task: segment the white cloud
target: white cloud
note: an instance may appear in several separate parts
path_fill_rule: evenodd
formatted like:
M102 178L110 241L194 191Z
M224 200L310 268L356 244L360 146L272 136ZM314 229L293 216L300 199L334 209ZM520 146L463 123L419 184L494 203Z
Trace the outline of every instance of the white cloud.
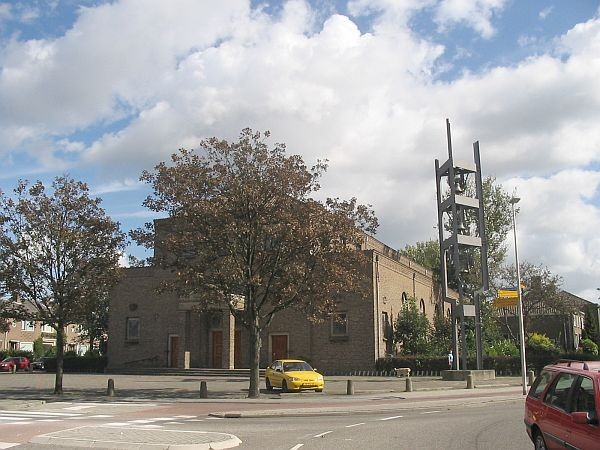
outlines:
M139 171L150 168L181 146L192 147L209 135L235 140L241 128L272 129L274 141L286 141L290 153L301 153L309 164L320 158L329 158L331 167L323 182L326 194L359 199L374 205L382 223L380 238L395 247L436 237L434 159L446 160L445 117L452 120L455 155L458 159L472 159L472 141L480 139L484 175L494 175L509 189L517 185L523 199L519 219L523 258L561 270L567 287L593 284L600 273L597 257L600 244L594 235L599 226L597 173L589 168L599 162L600 64L600 21L597 17L577 26L556 41L556 51L527 59L511 67L497 67L475 74L466 73L453 81L436 81L443 46L415 34L409 26L411 14L424 8L430 9L441 27L467 25L485 37L494 35L494 19L507 4L503 1L353 1L347 6L353 17L375 16L371 32L361 32L352 18L333 14L319 26L314 11L303 1L288 2L274 17L261 10L252 11L246 1L214 3L191 0L176 10L161 1L124 0L84 10L67 34L55 40L12 41L0 51L4 69L0 74L0 149L25 147L48 166L76 163L97 170L105 182L95 190L102 194L136 188ZM126 117L126 125L113 127L86 146L69 133L109 124ZM53 139L60 143L48 150Z
M11 5L8 3L0 3L0 22L2 21L11 19L12 16L11 11Z
M545 20L548 16L550 16L554 8L552 5L541 10L538 15L541 20Z

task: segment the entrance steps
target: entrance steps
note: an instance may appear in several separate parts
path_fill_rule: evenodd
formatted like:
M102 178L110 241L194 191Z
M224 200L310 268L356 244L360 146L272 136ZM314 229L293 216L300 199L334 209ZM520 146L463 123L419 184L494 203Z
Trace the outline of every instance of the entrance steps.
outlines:
M148 376L155 375L189 376L204 377L226 377L233 378L237 377L242 378L249 378L250 374L250 369L244 369L240 368L236 369L195 368L186 369L182 368L173 368L157 367L155 368L111 368L106 370L106 373L111 374ZM260 369L260 376L264 376L264 369Z

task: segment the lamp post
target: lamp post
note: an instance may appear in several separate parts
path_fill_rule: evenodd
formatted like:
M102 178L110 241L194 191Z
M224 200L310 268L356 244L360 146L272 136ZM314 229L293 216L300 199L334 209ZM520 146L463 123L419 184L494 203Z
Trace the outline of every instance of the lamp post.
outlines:
M522 379L523 395L527 395L526 361L525 352L525 337L524 332L523 309L521 286L520 268L519 265L517 239L516 223L515 208L515 204L519 202L521 198L513 196L509 201L511 203L514 238L515 255L515 259L517 279L518 305L519 326L520 346L521 365Z

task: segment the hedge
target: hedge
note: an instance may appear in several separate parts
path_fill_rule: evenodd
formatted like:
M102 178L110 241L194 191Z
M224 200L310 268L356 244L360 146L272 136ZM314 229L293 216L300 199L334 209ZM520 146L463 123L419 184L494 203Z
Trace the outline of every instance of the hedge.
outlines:
M84 373L103 373L107 365L107 358L104 356L66 356L63 361L63 372ZM50 358L45 360L45 370L49 372L56 372L56 358Z
M391 358L381 358L376 361L376 371L392 372L394 368L406 367L410 368L412 372L439 372L443 370L448 370L448 362L447 357L407 356ZM600 360L600 356L583 353L562 353L547 352L543 353L526 353L527 370L533 370L537 375L544 366L555 362L560 359L565 359L589 361ZM484 357L483 362L483 369L494 369L499 376L514 376L521 375L521 363L520 356L497 356L493 357ZM467 357L467 366L470 370L476 367L476 357Z

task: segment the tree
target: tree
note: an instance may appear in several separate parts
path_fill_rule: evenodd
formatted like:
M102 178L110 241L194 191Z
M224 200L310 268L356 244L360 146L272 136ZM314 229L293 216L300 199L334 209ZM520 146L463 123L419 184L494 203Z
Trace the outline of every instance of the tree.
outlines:
M427 354L430 350L429 346L431 331L431 326L428 319L418 308L416 299L410 298L404 303L400 312L397 317L394 329L394 337L395 343L400 345L402 354Z
M535 265L525 261L520 263L521 282L524 287L522 294L523 320L524 332L527 337L528 335L532 315L538 313L544 313L564 315L569 314L575 311L576 306L571 300L569 296L563 294L561 290L562 280L560 276L555 275L546 267L542 265ZM495 281L498 288L508 288L516 286L516 270L514 264L503 268L499 274L499 279Z
M439 314L434 317L431 339L431 349L433 353L439 355L439 356L447 354L448 350L452 348L452 326L451 319L442 314Z
M103 289L98 292L98 296L91 296L86 299L88 306L84 309L84 313L80 321L81 330L80 337L86 340L91 353L94 349L94 344L98 342L101 354L106 345L106 341L108 334L109 302L108 289Z
M144 205L154 211L166 213L172 218L172 228L166 236L159 236L161 251L155 251L154 264L173 270L173 280L163 287L176 290L182 297L193 296L203 309L213 304L226 306L239 324L248 330L250 363L249 397L259 397L259 362L262 332L268 328L275 315L286 308L293 308L303 311L309 319L317 321L334 312L338 296L350 293L358 297L366 296L366 257L359 249L364 237L363 232L374 232L378 222L368 206L359 205L356 200L327 199L324 203L310 197L319 190L319 179L326 169L326 163L321 161L309 170L299 155L286 156L284 144L267 145L268 132L263 134L244 128L237 143L211 138L201 142L198 152L182 149L172 156L172 164L160 163L152 170L143 172L141 180L152 184L154 193L145 200ZM139 243L152 248L156 238L152 223L145 228L134 231L131 236Z
M111 220L100 206L101 199L89 197L87 185L64 176L53 179L51 194L40 181L31 184L27 181L20 181L14 191L14 199L0 191L0 277L3 281L2 288L13 300L13 304L29 304L33 310L30 319L42 321L56 330L57 366L54 394L62 394L64 342L64 330L67 325L79 322L91 306L89 298L97 298L117 281L119 256L124 247L125 236L119 230L119 225Z
M587 304L585 308L585 313L584 326L582 334L582 339L589 339L596 343L600 343L599 320L599 309L600 307L596 304Z

